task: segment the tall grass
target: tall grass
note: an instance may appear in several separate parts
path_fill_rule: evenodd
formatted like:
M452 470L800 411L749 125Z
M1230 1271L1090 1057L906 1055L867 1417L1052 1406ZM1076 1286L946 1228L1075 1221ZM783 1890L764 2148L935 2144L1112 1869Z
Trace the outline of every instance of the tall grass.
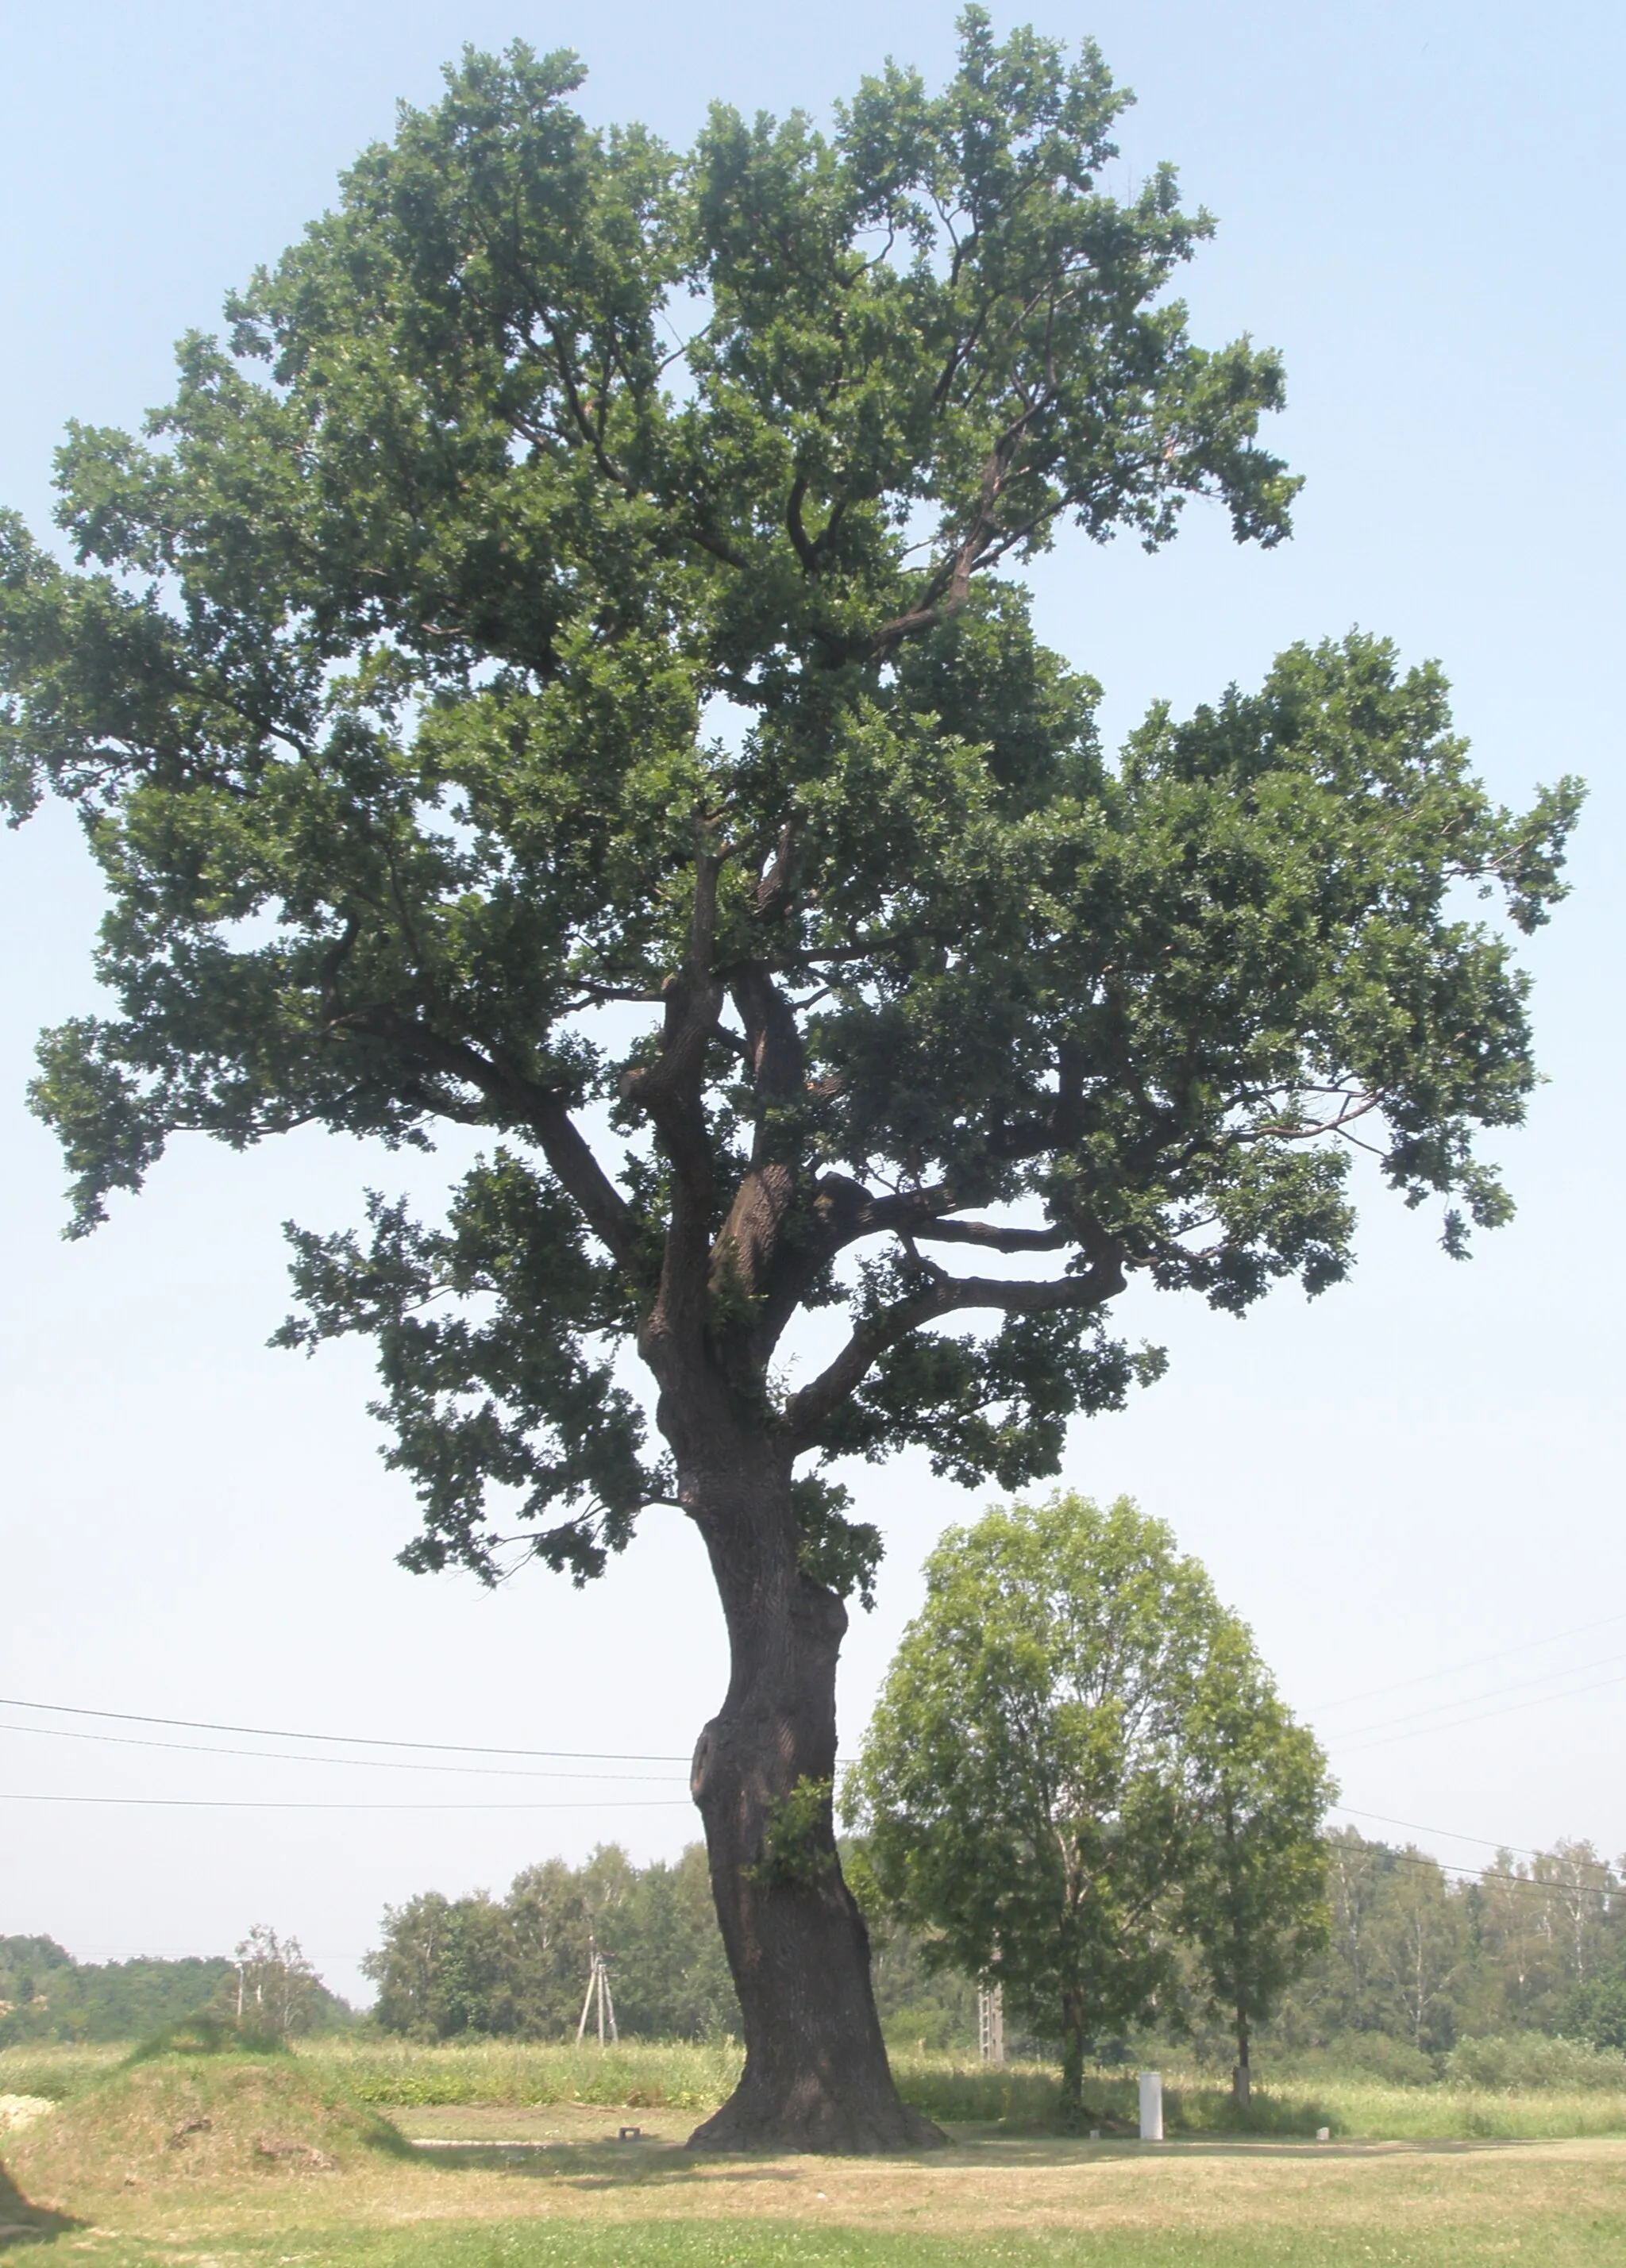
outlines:
M1484 2051L1462 2058L1444 2083L1400 2086L1360 2074L1317 2073L1257 2088L1246 2118L1207 2073L1164 2064L1166 2132L1173 2138L1277 2135L1310 2139L1323 2126L1337 2139L1550 2139L1626 2134L1626 2088L1603 2060L1549 2054L1521 2063ZM703 2113L723 2100L738 2078L743 2055L738 2043L630 2043L605 2049L564 2043L416 2044L372 2036L331 2036L300 2044L298 2062L356 2101L386 2110L480 2104L531 2107L566 2102ZM960 2064L946 2053L896 2053L892 2065L904 2100L945 2124L1033 2131L1055 2124L1058 2091L1054 2068L1041 2064ZM127 2048L22 2047L0 2052L0 2092L67 2100L117 2065ZM1111 2137L1136 2132L1136 2076L1120 2067L1085 2073L1086 2122Z
M711 2044L634 2043L603 2050L565 2043L438 2045L328 2039L303 2045L300 2058L320 2065L362 2101L382 2107L420 2108L482 2102L535 2107L564 2102L703 2112L723 2099L738 2078L742 2051L734 2041ZM1551 2138L1626 2133L1626 2087L1606 2088L1589 2068L1587 2086L1395 2086L1361 2076L1328 2076L1256 2088L1247 2117L1239 2115L1228 2092L1199 2073L1165 2066L1166 2131L1173 2137L1271 2135L1312 2139L1323 2125L1335 2138L1382 2139ZM1058 2088L1054 2067L1040 2064L965 2065L943 2053L894 2053L892 2066L905 2101L946 2124L1042 2128L1056 2120ZM1136 2075L1119 2067L1085 2074L1086 2123L1110 2135L1137 2132Z
M300 2060L327 2072L357 2099L372 2104L420 2107L481 2103L526 2106L570 2102L608 2106L706 2110L723 2100L737 2081L744 2054L738 2043L631 2043L605 2048L552 2043L417 2045L403 2043L327 2037L300 2045Z
M39 2097L59 2102L82 2091L94 2079L113 2069L129 2051L129 2044L64 2045L39 2043L0 2049L0 2093Z

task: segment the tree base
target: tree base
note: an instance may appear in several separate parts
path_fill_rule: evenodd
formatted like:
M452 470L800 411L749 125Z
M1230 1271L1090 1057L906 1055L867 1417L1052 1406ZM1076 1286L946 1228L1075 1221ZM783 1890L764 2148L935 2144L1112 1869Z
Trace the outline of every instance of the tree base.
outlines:
M687 2148L703 2153L781 2153L870 2156L903 2154L946 2146L948 2139L933 2122L893 2096L890 2102L858 2099L834 2100L822 2088L791 2089L787 2098L770 2101L764 2091L743 2082L732 2096L688 2139Z

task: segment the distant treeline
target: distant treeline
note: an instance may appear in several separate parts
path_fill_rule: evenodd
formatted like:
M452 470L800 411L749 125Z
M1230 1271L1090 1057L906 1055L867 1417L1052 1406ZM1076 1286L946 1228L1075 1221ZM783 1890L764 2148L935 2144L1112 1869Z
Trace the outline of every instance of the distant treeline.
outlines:
M1527 2031L1626 2051L1626 1879L1583 1842L1525 1859L1503 1852L1480 1876L1460 1880L1416 1847L1392 1848L1343 1829L1328 1838L1329 1944L1291 1992L1259 2046L1424 2080L1460 2041ZM601 1849L579 1867L549 1860L519 1875L506 1897L423 1895L386 1913L383 1943L365 1965L379 1993L373 2020L384 2030L423 2040L483 2037L553 2039L575 2032L594 1948L607 1959L618 2027L627 2037L704 2038L739 2030L739 2017L712 1910L703 1846L694 1845L674 1863L636 1867L618 1846ZM114 2041L148 2037L209 2004L230 2003L238 1972L228 1957L79 1964L48 1937L0 1937L0 2047L33 2040ZM931 1968L928 1948L878 1916L872 1921L877 1999L889 2039L975 2053L977 1996L971 1980ZM1171 1999L1150 2037L1097 2043L1100 2053L1130 2055L1159 2039L1225 2063L1232 2051L1225 2030L1191 1991ZM352 2021L345 2003L317 1986L317 2027ZM1006 2031L1012 2052L1040 2047Z
M1521 1858L1505 1851L1477 1877L1455 1878L1416 1845L1391 1848L1345 1829L1328 1837L1328 1948L1289 1994L1268 2036L1291 2049L1339 2048L1398 2077L1417 2075L1460 2041L1533 2030L1626 2051L1626 1880L1586 1842L1563 1842L1551 1851Z
M1459 2040L1526 2031L1563 2036L1626 2051L1626 1881L1586 1843L1566 1843L1528 1859L1504 1853L1477 1878L1460 1880L1414 1845L1397 1850L1343 1829L1328 1837L1329 1944L1291 1992L1260 2043L1299 2056L1321 2051L1398 2078L1428 2078ZM739 2030L739 2015L712 1911L703 1847L693 1845L674 1865L636 1866L614 1845L575 1868L554 1860L519 1875L506 1898L422 1896L387 1914L384 1943L367 1965L379 1992L375 2020L384 2029L425 2040L475 2036L555 2039L577 2029L593 1948L607 1958L620 2031L628 2036L695 2038ZM885 2029L893 2041L975 2052L976 1998L973 1981L931 1967L928 1948L878 1916L872 1922L876 1993ZM1156 2038L1225 2063L1232 2051L1224 2029L1192 1990L1172 1996L1149 2037L1097 2043L1105 2055L1132 2054ZM1041 2047L1006 2033L1012 2051Z
M228 1957L140 1958L100 1964L79 1963L49 1937L0 1937L0 2048L36 2041L117 2042L149 2038L212 2004L224 2007L232 2000L237 1974L236 1963ZM314 2020L320 2029L353 2020L348 2006L319 1984L314 1989Z
M603 1847L579 1867L552 1859L522 1872L501 1901L483 1893L455 1899L430 1891L386 1913L383 1944L363 1965L379 1989L375 2019L384 2029L425 2041L468 2036L554 2039L578 2028L594 1950L606 1960L617 2028L627 2036L700 2038L739 2030L739 2018L713 1909L703 1847L695 1844L672 1866L658 1861L638 1868L618 1846Z
M1259 2036L1260 2055L1316 2056L1402 2080L1431 2079L1459 2043L1527 2033L1561 2036L1626 2052L1626 1879L1583 1841L1521 1859L1504 1851L1479 1876L1460 1879L1414 1845L1395 1849L1343 1829L1328 1837L1328 1941ZM932 1975L917 1944L879 1927L877 1980L888 2036L947 2047L975 2047L975 1992L958 1978ZM1107 2058L1138 2056L1162 2042L1225 2067L1235 2052L1222 2013L1206 2009L1195 1986L1174 1994L1148 2034L1097 2044Z

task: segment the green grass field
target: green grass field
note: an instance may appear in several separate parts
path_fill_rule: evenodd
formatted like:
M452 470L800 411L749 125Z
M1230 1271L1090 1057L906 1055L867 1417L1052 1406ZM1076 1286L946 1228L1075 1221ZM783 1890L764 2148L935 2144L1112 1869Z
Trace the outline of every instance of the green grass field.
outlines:
M1597 2091L1515 2095L1342 2083L1266 2093L1254 2132L1228 2132L1219 2089L1173 2086L1170 2139L1159 2147L1106 2133L1099 2143L1053 2132L1054 2077L1036 2066L957 2071L948 2058L899 2058L903 2091L948 2124L951 2147L894 2161L693 2158L681 2146L694 2120L731 2082L734 2054L700 2047L416 2049L342 2042L315 2043L291 2058L166 2057L123 2071L116 2051L48 2050L0 2054L0 2095L43 2097L57 2105L0 2139L15 2191L0 2184L0 2241L120 2268L1449 2268L1520 2259L1558 2268L1626 2263L1626 2100ZM1090 2085L1103 2119L1129 2111L1131 2080L1102 2073ZM1317 2124L1334 2127L1328 2145L1300 2139Z

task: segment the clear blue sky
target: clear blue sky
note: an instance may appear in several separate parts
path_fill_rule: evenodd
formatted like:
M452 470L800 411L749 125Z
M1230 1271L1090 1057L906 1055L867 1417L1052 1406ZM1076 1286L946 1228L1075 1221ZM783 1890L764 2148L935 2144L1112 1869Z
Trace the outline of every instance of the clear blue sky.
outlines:
M1593 782L1569 904L1530 953L1546 1087L1505 1154L1520 1217L1463 1268L1438 1254L1433 1221L1373 1203L1357 1281L1308 1307L1290 1292L1241 1326L1174 1303L1132 1319L1172 1348L1173 1375L1122 1418L1077 1429L1063 1477L1094 1494L1132 1491L1204 1557L1330 1747L1350 1803L1372 1814L1530 1846L1567 1833L1626 1845L1626 1638L1616 1197L1622 1126L1621 651L1622 14L1604 5L1108 3L1034 11L1053 35L1093 34L1140 100L1122 138L1129 172L1170 157L1222 229L1188 277L1196 333L1212 342L1244 328L1285 350L1291 403L1275 436L1307 481L1294 543L1269 557L1241 553L1204 517L1164 556L1063 547L1038 585L1048 634L1104 681L1116 730L1159 695L1184 706L1259 673L1283 644L1364 623L1445 663L1483 770L1509 799L1567 768ZM0 843L0 1234L4 1246L0 1691L13 1697L258 1725L681 1756L723 1687L721 1635L692 1538L666 1513L592 1595L533 1574L495 1598L393 1567L414 1508L376 1458L364 1363L340 1351L306 1366L263 1346L286 1305L277 1222L348 1220L364 1180L433 1193L441 1174L313 1135L239 1158L186 1141L91 1244L63 1245L60 1162L20 1101L37 1027L88 1005L96 891L70 827L53 813ZM0 28L0 500L47 520L50 452L65 417L128 424L167 392L171 343L326 203L337 171L465 42L576 46L591 67L585 107L686 140L710 99L818 114L887 52L940 72L953 46L948 7L543 6L526 0L8 4ZM342 1987L388 1899L505 1881L523 1862L617 1837L638 1856L671 1852L695 1830L680 1785L460 1779L124 1747L0 1732L0 1793L576 1804L544 1811L194 1811L0 1803L0 1932L46 1930L85 1955L226 1947L260 1918L298 1933ZM975 1506L909 1462L859 1479L863 1507L893 1534L879 1609L850 1641L842 1728L856 1736L939 1526ZM1476 1846L1430 1833L1422 1842L1466 1863Z

